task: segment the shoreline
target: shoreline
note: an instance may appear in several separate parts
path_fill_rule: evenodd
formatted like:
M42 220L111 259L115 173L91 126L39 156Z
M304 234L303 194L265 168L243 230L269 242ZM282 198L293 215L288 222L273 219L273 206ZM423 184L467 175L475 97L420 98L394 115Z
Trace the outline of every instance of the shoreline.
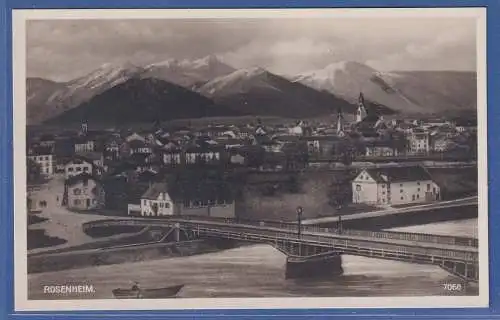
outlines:
M163 243L153 243L122 247L114 247L102 249L91 249L68 252L59 252L53 253L28 255L28 267L27 274L32 274L65 270L70 270L96 266L119 264L142 261L197 255L218 252L229 249L245 246L250 244L233 241L202 240L192 240L188 241Z

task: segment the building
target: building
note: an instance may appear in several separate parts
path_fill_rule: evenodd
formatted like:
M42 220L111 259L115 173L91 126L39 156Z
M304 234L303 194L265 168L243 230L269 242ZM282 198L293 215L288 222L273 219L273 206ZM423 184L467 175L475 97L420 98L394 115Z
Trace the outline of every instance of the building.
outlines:
M336 135L320 135L322 136L317 136L303 137L307 147L307 151L309 155L320 156L332 156L336 154L337 145L344 141Z
M132 140L127 142L129 151L129 155L140 154L144 154L149 155L153 153L153 149L152 146L141 140Z
M466 132L473 132L477 131L477 119L457 119L455 122L455 127L457 131L457 132L461 133Z
M181 181L171 186L167 183L163 182L152 183L148 189L141 197L141 216L165 216L174 215L231 218L235 218L235 205L230 188L226 184L218 183L185 181ZM129 206L129 211L133 211L135 206Z
M443 152L447 151L451 149L455 146L454 140L450 138L445 134L438 133L434 134L431 134L431 147L432 151L437 152Z
M39 145L43 147L49 147L54 148L56 143L56 141L54 135L48 134L44 134L46 135L42 135L39 140Z
M365 155L367 156L380 157L394 156L398 156L400 153L396 146L395 147L395 143L389 140L377 140L369 142L365 146Z
M52 147L46 146L48 147L42 147L30 148L28 151L28 159L32 161L38 165L40 169L40 173L45 176L49 177L54 174L55 164L55 157L52 151Z
M63 204L67 206L69 209L82 210L87 210L98 209L104 207L105 201L105 195L103 186L99 180L88 173L80 173L80 174L72 176L65 181L65 190L63 198Z
M185 162L187 165L200 164L209 164L213 165L220 164L222 160L222 152L221 148L217 147L211 147L189 146L184 151Z
M121 147L123 143L121 137L117 136L113 136L111 137L105 141L103 151L103 157L104 161L109 162L117 161L121 159Z
M426 131L414 129L408 136L408 151L413 154L422 154L427 153L430 151L431 147L430 138L430 134Z
M79 156L75 156L67 162L64 166L65 179L68 179L74 176L80 175L80 174L84 173L89 174L93 174L94 169L93 166L92 161Z
M75 139L74 143L74 147L75 153L79 153L92 152L96 150L96 144L94 140L87 137L79 137Z
M298 121L297 124L290 128L289 127L288 133L291 135L302 136L304 133L303 127L303 123L302 121Z
M362 93L361 92L358 98L358 106L356 116L356 123L359 123L363 121L367 116L367 110L366 112L364 97Z
M342 112L342 111L339 107L337 114L336 132L337 136L342 137L346 136L345 135L345 121Z
M172 200L169 194L169 189L167 183L153 183L148 189L141 197L141 216L159 216L174 215L174 205Z
M381 205L393 205L426 202L440 200L440 188L433 180L429 173L422 166L412 166L410 167L388 167L368 169L362 170L352 182L353 203L361 203Z
M182 162L182 150L179 148L174 148L176 149L167 150L163 152L163 164L169 166L176 166L181 164Z

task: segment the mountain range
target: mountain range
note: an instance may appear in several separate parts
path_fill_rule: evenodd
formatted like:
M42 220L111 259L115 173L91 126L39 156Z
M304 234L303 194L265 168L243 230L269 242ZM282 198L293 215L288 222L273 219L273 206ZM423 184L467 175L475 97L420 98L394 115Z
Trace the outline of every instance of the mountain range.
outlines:
M59 82L38 78L27 78L27 124L74 122L81 121L80 116L99 121L136 121L159 117L163 120L192 117L252 115L264 115L294 118L303 118L330 115L340 108L347 113L354 113L357 96L362 92L371 107L377 109L379 113L419 113L423 114L476 109L476 74L471 72L421 71L393 72L383 73L363 64L355 62L336 63L321 69L290 77L280 76L262 68L236 69L222 62L212 55L198 60L179 60L171 59L141 67L127 63L117 64L106 64L86 75L67 82ZM93 113L107 115L102 117Z
M308 72L296 77L292 77L291 81L302 83L316 89L331 92L349 101L355 102L361 91L371 101L379 105L385 106L396 112L403 113L418 113L425 114L452 111L474 110L476 106L476 74L472 72L444 71L429 71L381 72L361 63L349 61L331 64L322 69Z
M220 105L215 105L212 100L185 88L162 80L151 78L143 79L139 77L134 77L95 96L88 101L57 116L46 121L49 124L72 123L79 123L84 119L91 123L101 123L117 125L125 123L136 123L147 122L152 123L156 120L171 120L181 118L194 118L228 116L240 116L245 114Z

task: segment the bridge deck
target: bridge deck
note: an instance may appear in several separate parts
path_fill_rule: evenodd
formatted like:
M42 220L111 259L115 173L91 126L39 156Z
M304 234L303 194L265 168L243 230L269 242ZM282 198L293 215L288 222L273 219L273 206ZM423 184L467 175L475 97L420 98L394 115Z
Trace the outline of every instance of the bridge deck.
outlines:
M229 223L213 221L180 218L172 219L156 219L140 218L135 219L102 221L95 222L92 226L118 225L163 226L171 226L177 224L194 232L207 235L240 240L273 243L285 242L312 246L327 247L332 249L362 255L372 255L373 251L382 251L396 256L401 259L413 259L417 257L427 263L431 263L438 260L466 261L470 263L478 263L478 248L472 245L461 244L439 243L402 239L380 238L359 235L352 235L341 233L313 232L304 230L299 238L296 230L285 229L262 225L256 225Z

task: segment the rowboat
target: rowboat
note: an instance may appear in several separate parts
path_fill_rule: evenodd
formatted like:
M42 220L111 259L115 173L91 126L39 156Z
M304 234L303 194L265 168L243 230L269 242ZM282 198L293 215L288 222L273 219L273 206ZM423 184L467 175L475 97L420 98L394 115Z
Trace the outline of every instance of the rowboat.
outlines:
M156 299L174 297L184 286L183 284L179 285L162 288L142 289L130 289L118 288L111 291L116 299Z

